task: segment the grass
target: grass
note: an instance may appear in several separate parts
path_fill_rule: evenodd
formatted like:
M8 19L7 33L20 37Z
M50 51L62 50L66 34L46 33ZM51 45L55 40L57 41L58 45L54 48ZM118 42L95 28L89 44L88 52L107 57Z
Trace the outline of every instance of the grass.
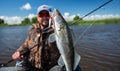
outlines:
M110 19L97 20L83 20L76 22L78 23L72 24L73 22L74 21L69 21L68 24L72 25L88 25L92 24L96 25L103 24L101 25L112 24L120 24L120 18L112 18Z
M1 23L0 26L8 26L8 24Z
M33 24L14 24L10 25L6 24L0 24L0 26L28 26Z
M110 19L97 20L83 20L76 22L78 23L73 24L74 21L68 21L68 24L71 25L90 25L91 24L96 25L100 25L113 24L120 24L120 18L112 18ZM0 26L28 26L32 24L16 24L12 25L4 24L0 24Z

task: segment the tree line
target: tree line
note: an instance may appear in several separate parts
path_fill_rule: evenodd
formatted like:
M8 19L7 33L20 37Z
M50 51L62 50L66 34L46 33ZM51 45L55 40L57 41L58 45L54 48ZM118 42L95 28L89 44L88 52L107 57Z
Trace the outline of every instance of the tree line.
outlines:
M23 19L19 25L30 25L34 23L35 23L39 22L37 21L37 17L33 17L32 19L26 18L24 20ZM0 26L2 24L3 25L7 24L8 26L7 22L6 24L4 20L0 18ZM76 15L73 19L73 21L76 20L78 20L80 17Z
M4 24L4 20L0 18L0 24Z
M37 17L34 17L30 20L29 18L25 18L23 21L22 20L20 25L28 25L39 22L37 21Z

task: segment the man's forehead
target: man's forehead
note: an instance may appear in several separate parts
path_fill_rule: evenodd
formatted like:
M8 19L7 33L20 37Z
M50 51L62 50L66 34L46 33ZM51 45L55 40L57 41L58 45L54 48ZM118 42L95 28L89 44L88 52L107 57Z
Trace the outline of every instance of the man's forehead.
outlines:
M46 10L43 10L38 13L50 13Z

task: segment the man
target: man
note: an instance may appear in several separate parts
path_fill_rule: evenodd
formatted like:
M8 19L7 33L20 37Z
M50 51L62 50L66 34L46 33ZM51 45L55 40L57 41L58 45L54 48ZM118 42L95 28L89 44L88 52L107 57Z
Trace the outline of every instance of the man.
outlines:
M29 34L26 40L17 50L12 56L12 57L14 60L21 59L25 59L29 60L25 62L25 66L28 67L27 71L49 71L51 68L51 71L60 71L58 70L66 71L65 66L62 67L57 64L59 63L57 63L60 56L59 52L56 45L55 39L53 39L54 30L53 32L54 27L51 24L51 18L52 20L51 13L51 9L50 7L46 5L43 5L39 7L37 12L37 16L38 24L33 24L33 26L31 30L30 28ZM81 71L79 66L78 66L75 71ZM23 53L24 50L28 52L23 55L20 54Z
M12 57L14 60L21 59L25 58L26 57L25 55L21 55L21 52L25 50L29 50L30 51L28 55L27 53L27 57L28 61L27 63L29 66L30 67L34 68L34 71L49 71L49 69L56 65L57 65L57 61L60 55L56 45L55 41L51 40L53 41L48 40L51 39L50 36L51 35L53 34L53 28L52 28L50 24L49 26L49 22L51 18L50 12L51 14L51 9L50 7L46 5L43 5L39 7L37 12L37 16L38 24L33 24L33 26L31 30L30 28L29 34L26 40L17 50L12 56ZM30 71L29 69L28 71ZM32 69L31 71L33 71ZM46 29L47 28L49 29Z

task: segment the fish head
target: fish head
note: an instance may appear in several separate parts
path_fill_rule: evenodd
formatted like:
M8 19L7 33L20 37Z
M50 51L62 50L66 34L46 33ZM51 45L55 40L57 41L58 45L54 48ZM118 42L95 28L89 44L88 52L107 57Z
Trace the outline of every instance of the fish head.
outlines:
M56 31L59 31L66 27L65 23L66 23L65 19L63 17L58 10L59 9L54 9L53 13L53 17L54 23L53 23Z

